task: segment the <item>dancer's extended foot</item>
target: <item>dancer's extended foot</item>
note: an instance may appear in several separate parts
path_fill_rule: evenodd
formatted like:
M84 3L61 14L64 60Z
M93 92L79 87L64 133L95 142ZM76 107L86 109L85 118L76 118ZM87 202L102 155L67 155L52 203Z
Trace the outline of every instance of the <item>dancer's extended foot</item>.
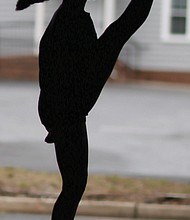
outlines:
M16 10L22 10L28 7L33 4L41 2L47 1L49 0L18 0L18 1L16 5Z

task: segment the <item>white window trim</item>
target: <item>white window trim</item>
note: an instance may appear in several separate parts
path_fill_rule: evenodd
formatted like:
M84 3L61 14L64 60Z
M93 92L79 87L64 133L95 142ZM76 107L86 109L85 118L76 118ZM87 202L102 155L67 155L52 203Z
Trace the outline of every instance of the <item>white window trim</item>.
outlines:
M170 31L170 20L172 0L162 0L162 7L161 24L161 38L163 42L170 43L190 43L190 0L187 0L187 20L186 29L187 31L185 35L181 34L171 34Z

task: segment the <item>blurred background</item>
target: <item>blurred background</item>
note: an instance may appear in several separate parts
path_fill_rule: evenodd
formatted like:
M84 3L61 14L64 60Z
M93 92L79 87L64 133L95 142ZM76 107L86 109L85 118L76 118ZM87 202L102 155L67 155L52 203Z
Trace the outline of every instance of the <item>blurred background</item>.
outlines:
M106 176L113 175L117 176L139 178L168 179L173 181L184 182L188 184L188 190L183 186L179 186L181 192L189 194L190 168L190 27L190 0L160 0L154 2L149 18L124 47L119 56L114 69L97 103L87 118L87 122L89 137L89 171L91 175L99 175ZM28 178L26 173L20 174L17 169L14 173L14 168L20 168L51 173L57 172L57 168L53 145L47 145L44 141L46 132L39 120L37 110L39 92L38 79L38 53L39 41L55 10L62 0L51 0L42 4L33 5L27 10L16 12L15 9L16 0L5 1L1 0L0 5L0 146L0 189L10 193L9 185L13 186L11 193L15 190L15 182L20 190L39 188L32 182L35 178ZM86 11L90 12L99 37L111 22L118 18L130 1L126 0L87 0ZM156 192L176 192L176 185L169 185L162 182L156 183L150 182L147 188L143 186L144 182L125 183L125 179L113 179L107 180L110 185L104 181L90 178L90 187L97 184L93 193L102 193L105 187L111 187L107 192L124 194L121 184L126 186L127 199L134 201L134 195L144 201L143 195L137 196L136 192L144 193L149 188L154 186ZM58 190L57 183L51 182L50 186L42 189L43 193ZM1 170L8 166L5 176ZM22 179L19 184L17 182L18 178ZM134 189L129 189L134 184ZM7 220L13 218L8 216ZM23 180L19 175L24 176ZM33 220L35 216L30 216ZM27 181L31 181L30 185Z
M145 23L129 41L122 50L112 74L97 104L89 115L87 119L89 135L90 158L89 167L90 173L123 175L128 176L145 176L171 178L190 181L190 85L190 0L161 0L154 2L149 18ZM49 1L43 4L34 5L26 10L18 12L14 11L16 0L1 1L0 6L0 130L0 166L28 168L33 170L58 171L54 156L54 150L52 145L48 145L43 142L46 132L38 119L37 106L39 92L38 83L38 63L37 59L39 42L44 30L61 1L57 0ZM129 2L129 0L88 0L85 10L90 12L99 36L111 22L118 18Z

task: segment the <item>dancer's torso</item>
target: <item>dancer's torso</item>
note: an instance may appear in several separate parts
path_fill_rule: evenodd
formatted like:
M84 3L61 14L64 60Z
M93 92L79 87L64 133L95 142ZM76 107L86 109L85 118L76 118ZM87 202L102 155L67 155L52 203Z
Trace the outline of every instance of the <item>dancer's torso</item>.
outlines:
M39 81L40 79L41 96L40 100L41 116L45 118L43 121L53 120L52 114L54 114L55 118L54 120L64 120L64 117L69 117L73 115L86 115L85 109L81 109L86 106L83 104L84 100L85 86L84 80L90 73L87 72L83 65L89 53L92 53L92 50L96 43L97 37L91 17L87 12L80 10L68 11L61 5L55 13L42 38L40 44L39 62L40 72Z

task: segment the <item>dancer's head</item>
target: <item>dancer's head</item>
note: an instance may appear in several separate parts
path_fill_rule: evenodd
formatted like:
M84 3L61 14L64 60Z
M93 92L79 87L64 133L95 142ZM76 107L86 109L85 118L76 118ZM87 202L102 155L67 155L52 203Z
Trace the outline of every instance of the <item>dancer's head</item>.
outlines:
M33 4L42 2L47 1L49 0L18 0L17 4L16 5L16 10L22 10L28 7Z

